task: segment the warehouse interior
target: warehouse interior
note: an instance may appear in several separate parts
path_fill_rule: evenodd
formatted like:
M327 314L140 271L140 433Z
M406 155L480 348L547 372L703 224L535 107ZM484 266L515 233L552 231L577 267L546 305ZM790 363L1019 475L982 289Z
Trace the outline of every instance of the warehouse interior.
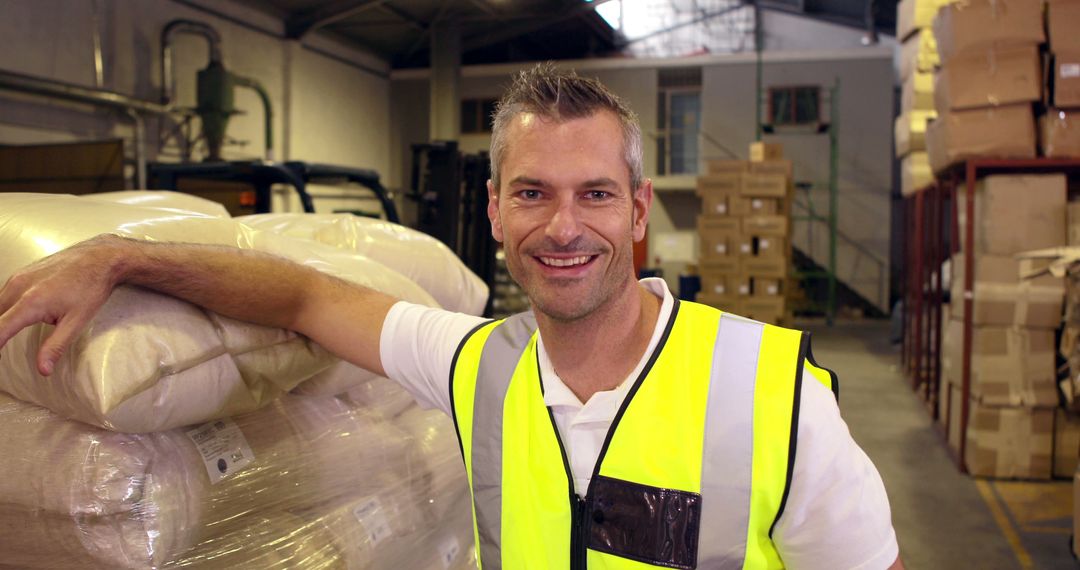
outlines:
M840 415L884 482L904 568L1076 568L1080 496L1080 42L1077 0L8 0L0 3L0 284L31 263L104 232L155 242L218 244L270 253L414 303L496 320L531 309L487 220L492 116L513 75L544 62L599 80L634 110L641 129L644 172L655 195L644 239L633 245L638 277L661 277L675 297L755 320L811 332L815 361L838 374ZM477 568L474 509L455 422L441 411L424 409L394 382L334 356L297 332L248 325L148 289L121 288L46 379L34 364L51 324L34 324L0 347L0 565L12 568Z

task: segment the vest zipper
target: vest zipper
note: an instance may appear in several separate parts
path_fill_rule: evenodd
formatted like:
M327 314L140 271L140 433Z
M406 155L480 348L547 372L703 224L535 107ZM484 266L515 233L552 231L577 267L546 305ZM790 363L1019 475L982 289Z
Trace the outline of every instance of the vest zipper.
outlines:
M587 501L571 491L571 538L570 561L570 570L587 570L587 562L588 505Z

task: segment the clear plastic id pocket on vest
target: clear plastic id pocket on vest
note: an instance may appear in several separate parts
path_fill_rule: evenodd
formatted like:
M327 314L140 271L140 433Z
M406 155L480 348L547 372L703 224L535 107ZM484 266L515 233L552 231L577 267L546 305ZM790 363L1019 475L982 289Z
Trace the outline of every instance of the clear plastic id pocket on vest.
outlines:
M675 568L691 569L696 567L701 511L701 494L653 487L597 475L590 484L589 549L650 564Z

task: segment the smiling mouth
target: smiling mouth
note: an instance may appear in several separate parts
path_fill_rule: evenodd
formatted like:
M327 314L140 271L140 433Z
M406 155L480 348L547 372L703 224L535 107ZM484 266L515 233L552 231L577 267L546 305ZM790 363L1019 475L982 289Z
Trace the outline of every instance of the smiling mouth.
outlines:
M544 266L563 268L582 266L590 262L596 256L580 256L568 258L557 258L541 256L535 256Z

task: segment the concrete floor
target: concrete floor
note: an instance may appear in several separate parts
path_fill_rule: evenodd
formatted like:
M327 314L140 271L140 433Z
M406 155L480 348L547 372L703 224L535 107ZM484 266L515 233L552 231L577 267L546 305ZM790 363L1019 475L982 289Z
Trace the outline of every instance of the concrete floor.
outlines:
M887 321L855 321L840 323L830 329L819 322L803 322L796 325L813 333L813 349L817 362L836 371L840 379L842 413L854 437L880 470L890 498L893 520L905 566L910 570L967 569L989 570L1027 568L1063 569L1079 567L1070 554L1072 486L1069 481L1040 483L977 480L960 473L947 452L943 440L934 429L928 412L908 385L899 367L899 348L889 345Z

